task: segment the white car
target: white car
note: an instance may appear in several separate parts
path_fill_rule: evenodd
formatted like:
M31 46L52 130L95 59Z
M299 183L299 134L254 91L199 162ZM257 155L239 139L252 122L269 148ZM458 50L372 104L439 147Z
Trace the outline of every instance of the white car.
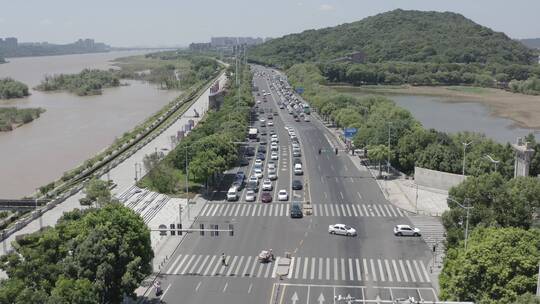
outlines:
M261 159L256 159L255 162L255 166L262 166L263 162Z
M281 189L280 191L279 189L278 196L278 200L281 201L287 201L288 199L288 194L286 190L285 189Z
M259 179L263 177L263 173L262 168L255 168L254 170L254 174L258 179L259 177Z
M262 123L265 123L267 121L263 118L262 117L259 121Z
M274 150L271 154L271 159L274 160L278 160L279 158L279 154L275 151Z
M279 138L278 140L277 135L276 137L272 136L271 141L273 143L278 143L279 142Z
M269 127L273 126L274 126L274 125L273 121L270 120L267 124L267 126L271 126Z
M294 175L303 175L303 171L302 166L300 163L298 163L294 165Z
M249 190L246 192L246 196L245 200L249 202L252 202L256 200L256 195L254 191L253 190Z
M259 180L257 176L253 175L249 178L248 182L254 182L258 185L259 184Z
M276 180L277 178L277 170L273 169L274 170L268 170L268 175L267 175L270 180Z
M357 234L356 230L353 228L344 224L336 224L332 225L329 225L328 230L329 233L332 234L336 234L350 236L356 236Z
M276 165L275 162L269 162L268 164L268 168L269 170L272 169L276 169Z
M396 225L394 228L394 235L399 236L421 236L421 234L420 229L406 225Z
M279 148L277 144L278 143L273 142L271 145L271 151L275 151L274 152L279 150Z
M273 186L271 180L267 179L266 178L263 182L262 186L262 190L265 191L271 191L273 190Z
M233 187L230 188L227 193L227 201L236 201L238 198L237 192L237 188L233 186Z

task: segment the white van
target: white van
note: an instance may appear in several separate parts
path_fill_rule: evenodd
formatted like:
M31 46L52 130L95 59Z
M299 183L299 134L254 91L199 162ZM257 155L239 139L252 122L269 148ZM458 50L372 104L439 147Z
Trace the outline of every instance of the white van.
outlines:
M297 175L301 175L303 174L302 165L299 163L298 163L294 165L294 174Z
M238 194L237 189L236 187L232 187L228 190L227 195L227 201L234 201L238 200Z

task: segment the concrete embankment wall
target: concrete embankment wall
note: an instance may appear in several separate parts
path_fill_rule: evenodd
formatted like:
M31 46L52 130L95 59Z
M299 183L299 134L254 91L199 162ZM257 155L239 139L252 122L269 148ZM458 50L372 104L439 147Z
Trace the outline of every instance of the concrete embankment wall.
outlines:
M414 177L415 181L418 185L448 191L452 187L457 185L467 178L465 177L467 176L439 171L432 170L419 167L415 167Z

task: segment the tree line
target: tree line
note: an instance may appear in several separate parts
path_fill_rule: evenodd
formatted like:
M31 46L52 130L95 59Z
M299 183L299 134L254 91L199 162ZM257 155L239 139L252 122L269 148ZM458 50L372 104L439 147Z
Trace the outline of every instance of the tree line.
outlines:
M537 214L540 209L540 179L533 177L513 178L514 154L510 144L497 143L481 134L466 132L454 134L424 129L408 111L397 106L390 100L381 96L358 97L342 94L321 84L326 80L315 64L299 64L291 67L286 73L293 86L304 88L303 96L318 112L323 118L333 121L339 128L356 127L359 131L352 141L356 147L366 148L368 158L378 163L380 169L390 155L391 165L410 175L416 166L453 173L461 174L463 169L463 143L473 143L466 147L466 161L465 174L470 175L464 182L450 190L449 211L444 213L442 219L447 232L445 266L440 277L441 298L452 300L470 300L482 303L529 303L535 288L540 256L540 221ZM466 222L466 211L453 201L470 207L468 248L464 250L464 234ZM540 153L534 153L530 174L534 176L540 173ZM532 134L525 138L537 152L540 148ZM496 167L485 155L487 154L500 163Z
M87 196L94 198L99 197L101 208L78 209L64 214L54 226L26 236L16 241L14 245L15 251L0 258L0 267L9 277L0 281L0 303L62 303L83 303L87 304L100 303L122 303L124 297L135 298L134 291L151 272L153 253L150 241L150 232L141 217L132 210L124 206L119 202L111 199L110 194L96 193L91 189L87 189ZM105 181L93 180L94 184L105 184Z
M188 136L182 139L177 147L162 160L157 156L148 156L145 161L150 170L142 182L143 185L162 193L178 193L183 192L183 181L187 173L191 189L196 191L202 187L216 183L216 176L236 165L238 154L238 145L234 143L244 141L249 123L250 108L254 103L251 90L252 76L248 66L243 64L239 69L240 81L239 87L234 82L229 81L225 89L224 102L218 110L208 112L203 120L190 132ZM230 67L227 72L228 76L234 71Z
M29 90L27 85L19 81L17 81L11 78L0 78L0 99L4 99L19 98L24 97L29 95Z
M46 75L44 79L35 89L45 91L54 91L65 90L80 96L95 95L100 95L103 88L116 87L120 85L120 79L113 70L84 69L84 70L76 74L62 74L50 76L51 75Z

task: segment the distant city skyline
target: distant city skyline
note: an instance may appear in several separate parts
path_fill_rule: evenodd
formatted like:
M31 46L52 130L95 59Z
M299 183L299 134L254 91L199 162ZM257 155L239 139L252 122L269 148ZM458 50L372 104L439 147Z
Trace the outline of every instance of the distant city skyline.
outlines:
M5 1L0 12L0 37L17 37L20 42L47 42L55 44L64 44L73 42L82 37L88 37L116 47L137 46L187 46L193 42L207 42L213 37L223 36L238 37L279 37L287 34L360 20L366 17L398 8L405 9L448 11L459 13L479 24L489 27L516 39L540 37L540 27L536 24L537 14L540 9L540 0L523 0L511 6L505 0L457 0L444 2L428 0L387 0L377 3L349 0L276 0L272 1L240 0L221 1L211 0L190 1L184 0L161 0L158 4L150 1L134 0L130 1L124 0L113 1L97 0L91 2L66 0L43 1L35 0L25 1Z

